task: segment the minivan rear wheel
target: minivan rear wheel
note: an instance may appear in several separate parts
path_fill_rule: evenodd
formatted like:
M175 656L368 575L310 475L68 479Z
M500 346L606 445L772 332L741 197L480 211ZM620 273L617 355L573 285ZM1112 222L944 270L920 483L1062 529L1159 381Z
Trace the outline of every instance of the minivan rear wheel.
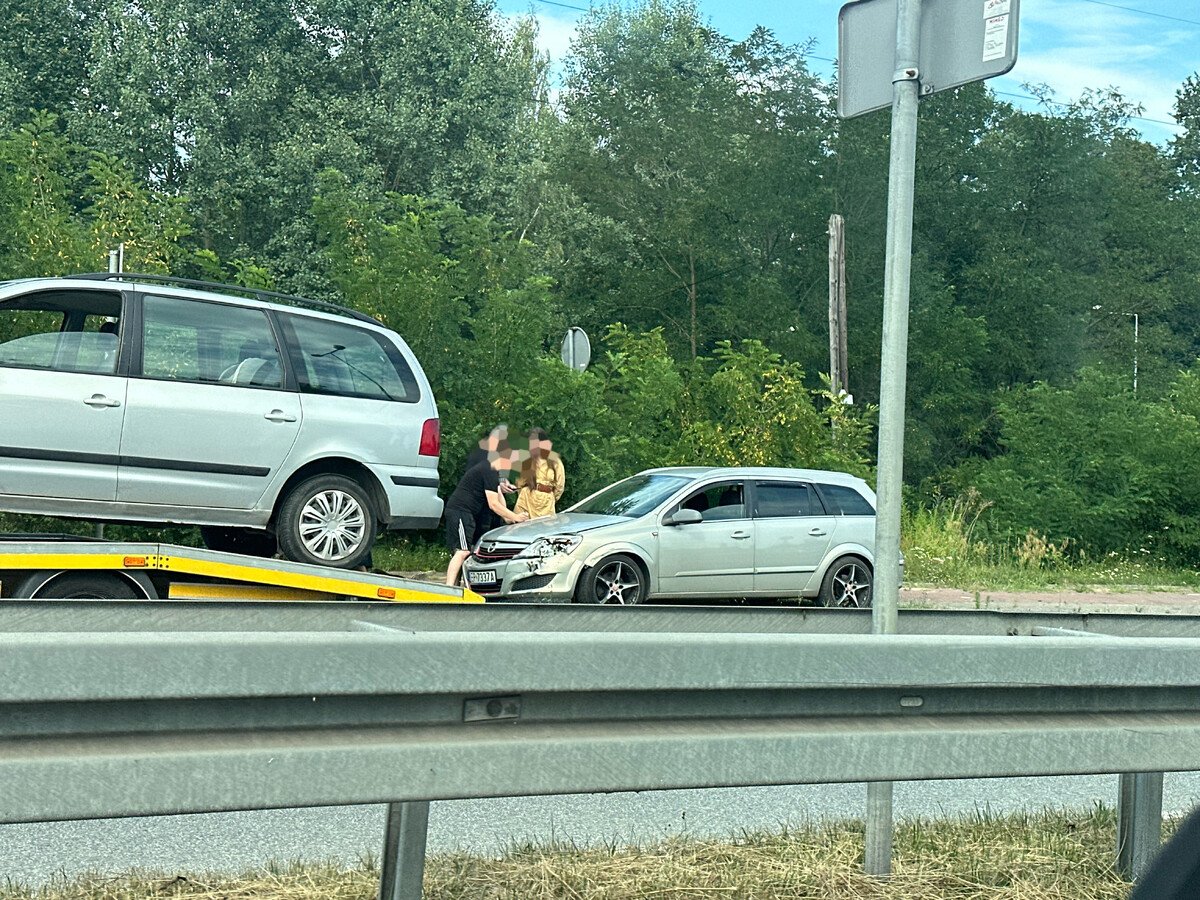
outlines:
M280 548L285 556L292 561L344 568L354 568L364 563L369 555L375 539L377 524L367 490L355 480L342 475L326 474L307 479L293 488L280 505L276 528Z

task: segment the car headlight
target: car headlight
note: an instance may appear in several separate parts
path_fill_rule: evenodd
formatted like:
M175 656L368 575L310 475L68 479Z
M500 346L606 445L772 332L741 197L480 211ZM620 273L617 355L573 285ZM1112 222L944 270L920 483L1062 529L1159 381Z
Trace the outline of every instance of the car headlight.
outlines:
M534 541L516 554L517 558L546 558L561 554L569 554L578 548L583 540L582 535L574 534L566 534L540 538Z

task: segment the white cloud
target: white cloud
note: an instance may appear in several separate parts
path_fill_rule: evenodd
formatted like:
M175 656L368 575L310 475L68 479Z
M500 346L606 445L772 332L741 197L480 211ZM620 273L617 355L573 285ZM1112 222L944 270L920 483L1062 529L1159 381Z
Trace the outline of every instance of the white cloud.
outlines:
M1071 0L1032 0L1021 5L1020 50L1017 66L1009 76L993 85L999 90L1018 90L1021 82L1049 84L1057 100L1067 102L1077 98L1087 89L1117 88L1128 101L1144 106L1144 117L1170 123L1176 91L1186 77L1198 67L1196 32L1185 26L1102 5ZM1134 120L1134 124L1146 131L1170 133L1174 130Z

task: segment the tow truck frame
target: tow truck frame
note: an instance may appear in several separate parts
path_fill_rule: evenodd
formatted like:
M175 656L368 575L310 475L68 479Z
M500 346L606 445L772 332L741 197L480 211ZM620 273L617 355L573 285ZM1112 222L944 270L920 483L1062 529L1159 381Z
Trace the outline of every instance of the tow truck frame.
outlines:
M485 599L467 588L448 586L389 576L154 542L115 542L54 535L0 535L0 599L215 600L287 601L348 599L413 603L482 603Z

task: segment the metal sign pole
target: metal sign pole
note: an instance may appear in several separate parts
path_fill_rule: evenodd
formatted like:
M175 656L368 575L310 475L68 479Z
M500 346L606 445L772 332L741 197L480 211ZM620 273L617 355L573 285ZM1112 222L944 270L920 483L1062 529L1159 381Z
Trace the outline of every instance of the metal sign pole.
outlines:
M891 131L884 292L875 546L876 560L872 620L872 633L891 634L896 632L900 577L899 573L904 424L913 208L919 89L918 59L922 0L899 0L898 9ZM868 813L864 867L867 873L880 876L890 874L892 837L892 783L868 783Z

